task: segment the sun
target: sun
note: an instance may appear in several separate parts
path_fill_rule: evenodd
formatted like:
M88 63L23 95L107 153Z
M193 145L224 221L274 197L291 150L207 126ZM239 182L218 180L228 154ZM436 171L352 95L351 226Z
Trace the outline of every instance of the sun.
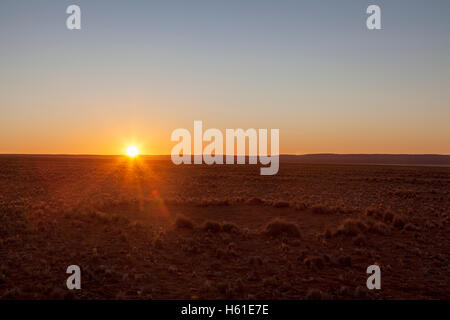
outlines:
M126 151L126 155L132 158L133 158L139 155L139 149L135 146L132 145L132 146L127 147Z

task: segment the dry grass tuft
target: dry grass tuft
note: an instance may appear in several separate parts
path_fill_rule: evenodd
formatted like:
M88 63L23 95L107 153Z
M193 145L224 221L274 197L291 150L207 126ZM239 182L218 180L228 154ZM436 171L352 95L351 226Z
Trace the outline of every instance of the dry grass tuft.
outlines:
M403 228L406 224L406 222L404 218L400 216L396 215L393 220L393 224L395 228L402 229L403 229Z
M253 197L255 198L252 198L247 201L246 200L246 204L251 205L264 205L265 203L265 201L257 197Z
M222 227L220 223L213 221L205 221L202 226L202 230L213 233L218 233L222 231Z
M241 233L241 229L235 224L233 223L229 223L227 222L222 224L222 231L228 233Z
M361 234L357 236L353 239L353 244L357 246L366 246L367 244L367 238L362 234Z
M370 231L381 235L390 235L391 233L391 229L389 226L382 222L376 222L370 226Z
M275 219L267 224L265 227L264 233L269 236L274 237L279 237L284 235L292 237L300 237L300 232L296 224L289 222L283 221L279 219Z
M228 222L221 223L214 221L205 221L202 226L201 229L204 231L214 233L218 233L222 232L227 233L240 234L244 232L236 225L236 224Z
M367 292L368 289L361 286L357 286L359 287L356 287L353 294L354 298L359 299L366 299L368 295Z
M384 211L378 208L370 207L365 210L365 214L366 216L378 219L382 219L383 215L384 215Z
M328 228L326 228L322 235L324 235L322 236L326 239L328 239L332 238L333 234L331 230Z
M229 200L227 199L206 199L202 198L198 203L197 201L196 206L200 207L219 206L228 206L231 204Z
M411 223L407 223L404 227L405 230L410 231L418 231L421 229L415 225Z
M289 202L285 201L276 201L278 202L274 202L273 205L276 208L289 208L290 205Z
M179 215L176 219L174 225L176 229L190 229L190 230L194 229L194 224L192 220L182 215Z
M392 223L394 219L395 215L390 211L386 211L383 216L383 218L384 222L388 223Z
M342 214L352 212L339 206L332 206L330 207L321 205L318 205L311 207L312 212L316 214Z
M336 232L336 235L341 235L352 236L350 237L356 236L363 232L367 231L368 228L364 221L360 219L350 218L344 220L338 228Z
M314 214L327 214L331 213L330 210L326 207L318 205L314 206L311 209Z
M347 256L341 255L343 256L338 257L337 261L339 265L343 266L344 267L351 267L352 265L352 261L351 256Z
M317 289L310 289L306 295L306 300L327 300L327 295L322 292L321 290Z
M97 210L91 210L86 213L86 218L92 222L106 223L110 223L112 219L111 220L111 216L104 212Z
M323 258L318 256L311 256L306 258L305 258L303 262L307 267L311 269L315 269L322 270L325 266L325 262Z
M308 207L309 206L304 203L300 202L301 203L293 203L292 206L295 210L302 211L307 209Z

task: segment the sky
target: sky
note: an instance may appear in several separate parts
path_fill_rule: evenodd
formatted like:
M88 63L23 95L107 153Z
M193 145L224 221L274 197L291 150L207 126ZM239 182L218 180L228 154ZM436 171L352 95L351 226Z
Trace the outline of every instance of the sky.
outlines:
M202 120L204 128L257 128L280 129L280 154L324 153L431 153L450 154L450 1L386 0L306 0L243 0L123 1L1 0L0 6L0 153L121 154L129 144L137 144L144 154L169 154L175 143L170 140L171 132L179 127L193 131L193 120ZM382 30L368 30L366 8L371 4L380 5ZM66 9L71 3L81 7L81 30L68 30Z

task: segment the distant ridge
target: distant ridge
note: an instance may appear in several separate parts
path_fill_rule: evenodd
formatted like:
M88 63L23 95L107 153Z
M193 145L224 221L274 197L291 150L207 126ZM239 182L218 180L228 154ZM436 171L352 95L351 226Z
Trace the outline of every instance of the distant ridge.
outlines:
M382 165L380 164L399 165L425 165L446 166L450 166L450 155L428 154L334 154L325 153L321 154L291 155L280 155L280 162L305 163L351 164L375 164Z

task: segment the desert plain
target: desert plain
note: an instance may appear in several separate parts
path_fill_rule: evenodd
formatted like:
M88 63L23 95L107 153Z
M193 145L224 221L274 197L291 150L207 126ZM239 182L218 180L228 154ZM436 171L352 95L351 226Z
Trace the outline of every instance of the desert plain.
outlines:
M28 156L0 156L0 299L450 299L450 293L450 187L450 167L435 166L338 164L281 162L278 175L261 177L258 165L209 165L176 166L167 159L147 157L132 159L126 157ZM381 290L367 290L367 266L376 264L381 269ZM81 269L81 290L67 290L68 265L78 265Z

